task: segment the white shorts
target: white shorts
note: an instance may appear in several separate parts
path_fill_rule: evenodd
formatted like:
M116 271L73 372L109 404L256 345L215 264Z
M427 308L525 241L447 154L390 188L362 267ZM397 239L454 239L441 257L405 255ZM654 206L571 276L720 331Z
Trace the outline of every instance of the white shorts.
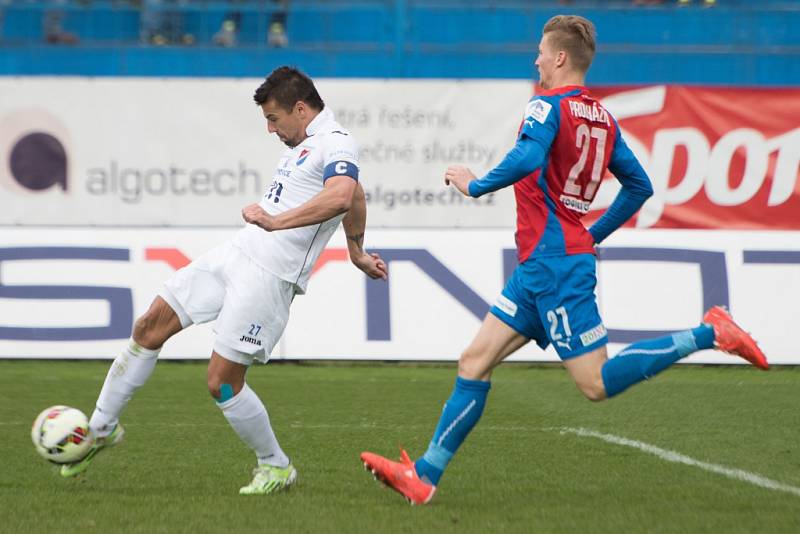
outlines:
M281 279L263 269L229 242L207 252L188 265L180 269L166 282L160 294L176 313L185 327L191 324L202 324L216 319L214 351L229 360L249 366L255 360L266 361L283 332L288 319L290 305L295 293L295 285Z

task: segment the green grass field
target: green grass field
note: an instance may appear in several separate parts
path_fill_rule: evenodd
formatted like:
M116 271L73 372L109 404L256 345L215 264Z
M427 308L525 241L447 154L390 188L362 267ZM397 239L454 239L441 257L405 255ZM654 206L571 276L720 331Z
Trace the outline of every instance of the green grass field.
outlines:
M433 502L427 507L410 507L399 495L378 485L362 468L357 454L364 449L395 456L400 443L414 456L423 453L454 380L455 366L412 365L274 364L253 368L247 381L266 403L279 440L299 471L298 484L286 493L267 497L240 497L237 489L248 482L255 459L234 434L205 390L205 363L160 363L148 384L139 391L122 418L128 432L123 445L100 455L86 474L74 480L62 480L55 468L37 456L30 441L30 425L37 413L51 404L69 404L90 413L108 367L108 362L44 362L0 361L0 459L0 532L29 533L71 530L77 532L344 532L483 532L800 532L800 369L778 369L765 373L750 368L678 367L608 403L592 404L581 397L562 368L506 364L496 372L485 415L449 468ZM785 484L781 490L769 489L691 465L674 463L642 450L562 430L580 428L625 438Z

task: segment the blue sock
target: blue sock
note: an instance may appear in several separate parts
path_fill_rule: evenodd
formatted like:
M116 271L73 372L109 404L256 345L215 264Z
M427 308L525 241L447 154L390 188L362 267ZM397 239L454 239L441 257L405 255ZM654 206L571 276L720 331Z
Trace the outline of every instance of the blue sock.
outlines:
M470 380L457 377L453 392L447 401L432 440L425 454L415 462L415 468L418 476L436 486L448 463L482 415L490 385L489 381Z
M675 333L670 336L655 339L639 341L627 347L616 356L606 361L602 368L602 376L607 396L610 398L642 380L648 379L667 368L680 359L696 351L713 348L714 334L712 326L704 324L694 329Z

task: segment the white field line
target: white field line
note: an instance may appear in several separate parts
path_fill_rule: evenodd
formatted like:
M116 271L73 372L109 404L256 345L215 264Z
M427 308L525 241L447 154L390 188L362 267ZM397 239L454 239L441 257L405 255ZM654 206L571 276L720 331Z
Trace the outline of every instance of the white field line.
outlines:
M295 421L288 423L289 428L316 430L332 429L353 430L365 429L394 430L400 428L396 425L372 423L368 422L360 423L345 423L341 424L335 423L309 424ZM229 424L221 417L218 421L168 422L151 421L130 423L124 422L125 428L132 427L136 428L143 427L223 427L228 428ZM523 432L540 433L546 431L560 431L561 427L554 427L502 426L483 425L478 428L494 432L513 432L518 433ZM435 429L434 420L430 425L402 425L402 429L415 430L415 431L428 430L432 433ZM0 426L30 426L31 422L19 421L0 421Z
M510 432L514 433L533 432L556 432L598 439L612 444L630 447L655 456L666 461L695 467L733 479L771 490L784 492L800 497L800 488L764 477L756 473L701 461L671 450L663 449L647 443L611 434L607 434L584 428L562 427L495 426L494 426L488 425L479 427L492 432ZM334 429L365 430L363 429L392 430L398 429L396 425L381 425L372 423L342 424L306 424L296 421L289 423L289 428L315 430ZM227 422L222 421L216 422L207 422L172 423L150 422L125 424L130 427L156 427L160 426L185 427L228 427ZM14 421L0 422L0 426L30 426L29 422ZM427 427L403 425L404 430L434 430Z
M592 437L610 443L634 448L652 455L669 462L684 464L718 474L736 480L749 483L763 488L785 492L800 497L800 488L769 479L755 473L701 461L676 452L660 448L650 444L610 434L601 433L590 429L566 427L559 429L562 434L571 433L581 437Z

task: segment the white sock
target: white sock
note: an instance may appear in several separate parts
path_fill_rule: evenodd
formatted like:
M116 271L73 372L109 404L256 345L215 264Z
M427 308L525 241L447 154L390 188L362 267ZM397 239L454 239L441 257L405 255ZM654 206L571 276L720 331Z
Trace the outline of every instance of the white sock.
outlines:
M237 395L222 403L217 403L224 415L239 437L255 451L260 466L266 464L282 468L289 466L289 459L282 450L272 429L266 408L254 391L245 383L242 389Z
M97 436L104 436L109 434L117 424L119 417L136 390L144 384L150 376L155 366L160 349L152 350L141 347L131 339L129 344L113 362L107 375L90 420L90 427Z

